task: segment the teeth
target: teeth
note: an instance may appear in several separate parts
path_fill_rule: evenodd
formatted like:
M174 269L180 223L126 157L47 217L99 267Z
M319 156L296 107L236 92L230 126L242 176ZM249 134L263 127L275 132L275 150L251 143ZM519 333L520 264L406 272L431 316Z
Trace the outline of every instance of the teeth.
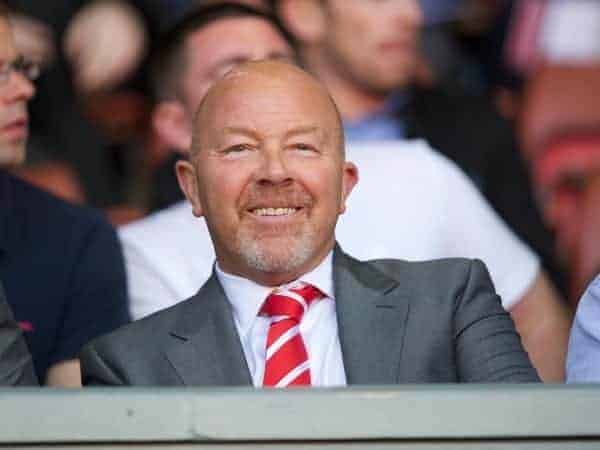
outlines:
M296 208L258 208L253 211L254 214L260 216L280 216L289 215L293 214L296 210Z

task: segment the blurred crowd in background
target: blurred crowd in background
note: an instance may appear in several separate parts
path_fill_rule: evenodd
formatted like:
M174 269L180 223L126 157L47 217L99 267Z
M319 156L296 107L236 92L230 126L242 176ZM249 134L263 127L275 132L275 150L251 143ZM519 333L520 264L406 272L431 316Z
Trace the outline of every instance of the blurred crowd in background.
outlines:
M494 111L494 119L506 134L487 133L477 140L479 148L463 149L469 155L446 155L458 162L510 226L537 251L556 285L574 304L589 281L600 271L600 100L600 21L600 3L596 0L421 0L424 16L421 32L421 57L411 83L425 89L434 87L452 96L477 99ZM173 162L181 156L167 144L153 126L153 114L157 98L151 86L153 50L160 35L197 4L216 3L205 0L9 0L18 51L40 66L36 95L30 103L30 138L26 165L14 169L15 174L70 201L104 209L113 225L123 225L182 199L174 180ZM533 198L543 222L543 229L532 231L518 221L532 212L522 198ZM515 157L524 168L524 177L513 173L501 162ZM475 134L487 126L483 117L473 116L470 123ZM263 9L275 8L277 2L251 0L244 2ZM514 145L498 146L498 139L511 141ZM370 0L372 7L377 9L379 1ZM494 155L500 151L514 153L510 155Z

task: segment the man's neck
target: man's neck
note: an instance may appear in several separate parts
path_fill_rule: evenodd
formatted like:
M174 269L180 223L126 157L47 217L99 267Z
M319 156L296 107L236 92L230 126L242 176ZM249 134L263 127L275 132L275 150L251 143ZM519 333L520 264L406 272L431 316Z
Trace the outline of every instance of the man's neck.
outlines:
M303 53L303 58L306 64L306 68L318 78L327 88L335 101L337 106L344 121L358 121L372 114L382 110L388 97L388 94L377 93L359 86L350 79L337 71L326 61L324 61L325 56L321 55L318 50L306 49Z

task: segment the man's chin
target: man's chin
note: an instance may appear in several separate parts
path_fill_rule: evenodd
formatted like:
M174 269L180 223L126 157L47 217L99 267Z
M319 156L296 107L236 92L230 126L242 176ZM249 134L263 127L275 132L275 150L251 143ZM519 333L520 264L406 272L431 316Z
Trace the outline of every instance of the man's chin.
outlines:
M26 151L25 148L25 143L23 142L22 144L2 145L0 143L0 168L11 168L16 167L22 164L25 160Z
M310 242L306 239L291 239L287 237L274 238L255 240L246 240L240 244L240 250L241 256L245 259L247 264L255 270L266 273L281 273L294 272L308 261L312 253Z

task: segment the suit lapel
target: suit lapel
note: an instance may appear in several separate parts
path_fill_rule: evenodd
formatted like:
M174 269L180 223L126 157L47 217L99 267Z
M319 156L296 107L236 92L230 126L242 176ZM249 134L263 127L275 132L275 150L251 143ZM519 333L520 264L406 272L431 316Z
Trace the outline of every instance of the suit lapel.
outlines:
M398 380L399 368L406 323L409 310L409 297L400 284L369 264L360 262L346 255L337 246L334 255L334 280L338 326L346 375L348 384L396 384Z
M225 386L252 385L251 377L235 325L230 305L214 273L197 294L182 307L177 321L170 335L171 342L167 350L167 358L186 386Z

